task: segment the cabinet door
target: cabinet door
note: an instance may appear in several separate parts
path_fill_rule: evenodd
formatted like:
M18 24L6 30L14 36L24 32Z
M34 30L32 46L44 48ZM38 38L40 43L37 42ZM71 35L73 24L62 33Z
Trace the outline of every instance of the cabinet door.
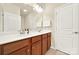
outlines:
M0 47L0 56L1 54L1 45Z
M2 46L4 49L4 50L3 54L6 55L11 53L22 48L26 46L26 47L29 46L30 46L30 39L29 38L27 39L18 41L6 44Z
M43 34L42 41L42 54L45 54L47 51L47 34L45 34L44 36Z
M41 55L41 41L37 42L32 45L32 55Z
M30 53L30 49L28 47L24 47L24 48L19 49L9 55L29 55Z
M50 48L51 44L51 37L48 37L48 50Z
M26 55L31 55L31 47L29 45L26 49Z
M51 33L48 33L48 41L47 39L48 46L48 50L50 48L51 44Z

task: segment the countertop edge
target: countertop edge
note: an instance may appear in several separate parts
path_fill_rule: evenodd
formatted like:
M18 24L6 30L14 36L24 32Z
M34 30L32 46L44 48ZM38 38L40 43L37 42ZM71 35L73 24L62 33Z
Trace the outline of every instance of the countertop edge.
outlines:
M47 33L51 33L51 31L47 31L42 33L39 32L38 34L34 34L33 36L33 34L28 36L29 37L25 36L27 37L17 38L14 39L16 40L8 40L1 42L0 41L0 45L4 45L12 42L19 41L21 40L30 38L35 36L42 35Z

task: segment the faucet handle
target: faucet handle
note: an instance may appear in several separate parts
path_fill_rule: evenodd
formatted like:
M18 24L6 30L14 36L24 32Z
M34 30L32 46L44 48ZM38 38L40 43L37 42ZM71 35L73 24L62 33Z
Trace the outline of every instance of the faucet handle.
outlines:
M29 34L29 29L27 29L27 34Z

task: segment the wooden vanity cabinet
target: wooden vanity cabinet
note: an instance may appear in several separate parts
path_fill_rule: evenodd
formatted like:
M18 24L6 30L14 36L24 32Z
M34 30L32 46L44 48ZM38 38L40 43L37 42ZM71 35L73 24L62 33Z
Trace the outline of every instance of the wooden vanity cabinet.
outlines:
M36 37L32 37L32 55L41 55L41 36L34 36Z
M27 55L31 53L30 46L30 39L25 39L18 41L6 44L2 45L3 53L1 54L8 55L14 55L12 54L17 55Z
M51 45L51 33L48 33L48 39L47 42L48 40L48 46L47 44L48 47L48 51Z
M19 40L12 42L0 45L0 55L44 55L50 47L51 45L51 33L47 33L43 34L36 36L24 39Z
M47 42L48 38L47 40L47 34L43 34L42 37L42 54L45 54L47 51Z

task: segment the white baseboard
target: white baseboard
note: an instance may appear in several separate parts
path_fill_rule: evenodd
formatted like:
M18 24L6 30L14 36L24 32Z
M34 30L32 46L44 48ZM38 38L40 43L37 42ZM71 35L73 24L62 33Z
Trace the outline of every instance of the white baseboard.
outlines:
M56 48L51 46L51 48L56 50Z

